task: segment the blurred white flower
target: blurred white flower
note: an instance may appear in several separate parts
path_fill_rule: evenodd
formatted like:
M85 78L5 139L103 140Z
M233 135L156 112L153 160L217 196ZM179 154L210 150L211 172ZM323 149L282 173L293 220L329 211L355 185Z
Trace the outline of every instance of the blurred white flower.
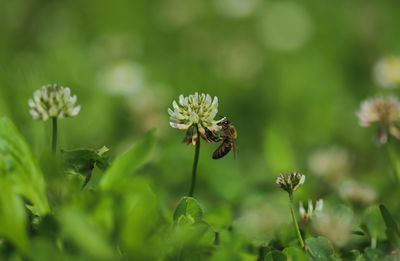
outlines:
M42 120L46 121L50 118L58 118L73 117L79 114L81 106L75 106L77 99L76 95L71 96L70 88L65 88L56 84L51 85L49 84L34 92L33 99L29 99L28 103L30 108L30 113L35 120Z
M277 1L269 4L261 18L259 26L260 34L267 47L279 51L294 51L304 46L310 38L313 30L313 24L307 11L300 5L293 1Z
M390 96L388 97L378 97L372 98L362 102L361 107L357 114L361 127L367 127L376 124L378 125L378 130L376 140L378 144L382 144L387 143L388 133L395 137L395 138L400 139L400 132L398 128L400 121L400 104L398 99L394 96Z
M284 202L280 202L280 200L272 200L269 202L261 201L263 202L247 202L240 211L238 217L233 224L235 230L246 239L260 242L266 242L271 239L273 235L281 226L289 224L291 220L290 215L287 215L287 209L281 207L287 200L285 196Z
M375 189L371 186L364 184L360 184L359 182L351 181L346 181L340 186L339 193L341 197L353 203L353 204L366 205L373 203L377 197L377 194Z
M343 176L347 174L350 167L350 159L348 151L341 147L337 146L333 146L326 148L318 149L311 154L308 160L308 164L312 172L319 176L323 176L335 184L339 182Z
M293 172L292 174L286 175L280 174L276 179L276 184L278 185L284 190L290 193L294 192L295 191L304 183L305 179L305 175L303 175L297 172Z
M246 17L250 15L256 10L259 5L261 1L259 0L245 0L247 1L239 0L215 0L215 6L217 11L224 16L241 18L242 17Z
M336 245L340 247L346 244L350 238L353 225L353 215L352 211L348 208L340 205L332 209L325 210L319 215L312 219L311 226L314 231L319 235L325 236L330 240Z
M400 57L396 56L389 56L379 60L374 69L374 76L376 81L380 86L385 88L398 87L400 84Z
M142 89L145 81L144 72L143 67L139 64L131 61L125 60L121 60L111 64L102 71L100 73L98 77L98 84L104 89L112 94L125 95L136 93Z
M194 146L198 140L198 133L205 140L208 142L212 141L214 137L213 133L221 128L217 124L217 123L214 119L218 111L218 98L215 96L213 100L210 95L202 93L200 96L197 92L193 95L189 95L187 98L182 95L179 96L179 105L176 101L172 101L173 109L168 108L168 112L170 116L170 123L171 127L183 130L187 130L187 134L184 141L187 144L192 143Z
M315 202L315 204L314 206L312 200L309 200L308 203L307 210L305 209L302 201L299 202L299 213L303 220L307 221L307 220L316 216L319 216L322 211L323 207L323 201L324 200L320 199Z

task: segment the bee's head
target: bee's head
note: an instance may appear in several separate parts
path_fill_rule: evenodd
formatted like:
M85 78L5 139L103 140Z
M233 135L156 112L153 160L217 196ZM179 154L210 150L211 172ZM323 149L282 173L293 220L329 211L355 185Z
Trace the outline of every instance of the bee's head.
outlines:
M216 125L221 126L226 126L231 124L231 122L225 117L224 117L216 123L218 124Z

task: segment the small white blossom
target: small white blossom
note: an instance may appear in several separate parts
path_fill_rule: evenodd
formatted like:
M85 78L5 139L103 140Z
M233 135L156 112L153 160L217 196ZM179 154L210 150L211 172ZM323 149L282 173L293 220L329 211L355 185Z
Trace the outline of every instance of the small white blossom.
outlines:
M71 96L70 90L69 88L65 88L56 84L44 86L40 89L34 92L33 99L29 99L28 103L30 108L30 113L35 120L42 120L46 121L50 118L59 118L72 117L78 114L80 110L80 106L75 106L77 99L76 95Z
M276 184L280 186L281 188L290 193L295 191L304 183L305 179L305 175L303 175L297 172L293 172L292 174L286 175L280 174L276 179Z
M359 111L357 115L359 119L361 127L367 127L378 123L377 144L383 144L387 142L388 133L400 140L400 132L398 128L400 121L400 103L396 96L391 96L389 97L378 97L369 99L363 102Z
M396 87L400 85L400 57L396 56L389 56L380 60L376 65L374 69L374 76L377 83L381 86L385 88L391 88Z
M349 153L346 149L338 146L331 146L333 147L322 148L315 150L310 156L308 160L308 164L311 171L315 174L323 177L327 179L331 185L335 185L342 180L342 179L348 172L351 166L351 161Z
M372 187L368 185L352 181L345 181L341 186L339 190L339 193L341 197L355 204L363 205L367 205L372 203L376 200L377 196L377 194L376 190Z
M173 100L173 110L168 107L168 112L170 116L170 123L171 127L183 130L187 130L187 134L184 141L187 145L191 143L194 145L198 140L198 135L208 142L213 141L215 132L221 128L215 123L217 123L214 119L218 111L218 98L215 96L213 100L210 95L203 93L199 95L197 92L193 95L189 95L187 98L182 95L179 96L179 103Z
M344 246L350 240L351 232L353 228L354 222L354 216L351 210L344 206L340 205L330 209L324 210L321 214L313 218L311 223L311 227L314 232L319 235L326 237L330 240L337 246Z
M322 211L323 207L323 201L324 200L320 199L315 202L315 205L313 205L312 200L309 200L307 210L305 209L302 201L300 201L299 206L299 213L303 220L307 221L307 220L316 216L319 216Z

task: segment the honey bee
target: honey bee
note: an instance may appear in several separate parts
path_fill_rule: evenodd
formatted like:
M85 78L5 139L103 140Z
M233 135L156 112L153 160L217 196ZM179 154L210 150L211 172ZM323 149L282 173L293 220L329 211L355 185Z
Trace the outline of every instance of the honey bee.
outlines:
M225 116L224 118L223 118L217 122L217 125L222 127L221 132L222 130L222 133L219 137L222 142L220 146L214 151L212 158L214 159L218 159L223 157L230 152L233 147L234 153L234 158L236 158L236 146L235 141L237 137L237 132L235 128L231 123Z

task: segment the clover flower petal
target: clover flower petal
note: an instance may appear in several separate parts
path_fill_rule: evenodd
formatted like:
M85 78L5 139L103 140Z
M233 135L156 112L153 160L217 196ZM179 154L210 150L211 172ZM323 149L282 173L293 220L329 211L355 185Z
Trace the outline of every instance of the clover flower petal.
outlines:
M170 116L170 127L188 131L184 140L185 144L196 144L199 135L208 142L212 141L211 135L221 128L216 125L216 121L214 119L218 111L218 100L217 96L212 99L209 94L200 94L196 92L195 94L184 97L181 93L177 103L174 99L172 103L172 109L168 107L168 113Z
M30 113L34 120L42 120L46 121L50 118L58 118L73 117L79 114L81 106L75 106L77 99L76 95L71 96L70 88L65 88L56 84L43 86L41 89L34 91L33 98L28 100L28 104L30 108Z
M396 96L390 96L388 97L377 97L369 99L363 102L360 109L357 114L361 127L367 127L378 123L379 127L377 134L377 144L383 144L387 142L388 133L400 140L400 132L398 126L400 123L400 103Z
M284 190L290 193L294 192L295 191L304 183L305 179L305 175L303 175L297 172L293 172L292 174L286 175L281 174L277 177L276 182L277 186L278 185Z
M305 208L302 201L299 202L299 211L300 215L304 221L306 221L310 219L316 217L314 216L319 216L323 208L323 201L324 200L320 199L313 204L312 200L308 200L308 204L307 211Z

